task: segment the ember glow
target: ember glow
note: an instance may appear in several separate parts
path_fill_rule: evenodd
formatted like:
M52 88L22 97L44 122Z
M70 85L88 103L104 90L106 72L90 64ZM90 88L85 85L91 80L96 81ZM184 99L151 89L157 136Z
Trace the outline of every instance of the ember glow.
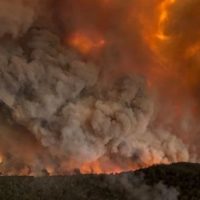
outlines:
M127 1L115 0L60 0L46 0L42 4L38 1L0 0L0 7L0 97L0 172L4 175L61 175L77 173L118 173L137 169L163 163L198 161L199 141L199 110L200 61L199 57L200 49L200 31L199 26L200 18L198 14L200 7L199 1L182 0L133 0Z

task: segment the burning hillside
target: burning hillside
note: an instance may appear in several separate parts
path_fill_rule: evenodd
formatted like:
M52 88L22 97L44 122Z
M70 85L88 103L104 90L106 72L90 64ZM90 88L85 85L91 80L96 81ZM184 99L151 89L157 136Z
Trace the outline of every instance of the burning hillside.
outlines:
M38 1L0 0L0 42L0 116L1 120L0 131L0 172L4 175L37 175L44 171L52 175L72 173L77 170L83 173L114 173L146 167L154 164L184 161L191 161L195 158L195 149L198 143L198 79L199 47L197 22L199 17L191 13L200 6L197 1L163 0L154 0L150 2L146 0L130 0L125 2L110 0L80 0L76 1L66 0L55 1L51 0Z

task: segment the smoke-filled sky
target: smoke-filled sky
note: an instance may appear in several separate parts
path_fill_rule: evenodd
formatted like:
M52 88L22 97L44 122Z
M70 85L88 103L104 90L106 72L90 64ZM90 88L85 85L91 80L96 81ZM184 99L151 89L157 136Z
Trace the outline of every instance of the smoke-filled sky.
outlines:
M198 25L199 19L198 12L200 5L199 1L179 0L130 0L126 1L116 0L62 0L58 1L50 0L39 1L23 0L0 0L0 108L1 112L0 137L0 171L4 174L40 174L44 169L51 174L65 174L77 169L84 173L118 172L147 166L157 163L168 163L182 161L198 161L199 105L199 55L200 47Z

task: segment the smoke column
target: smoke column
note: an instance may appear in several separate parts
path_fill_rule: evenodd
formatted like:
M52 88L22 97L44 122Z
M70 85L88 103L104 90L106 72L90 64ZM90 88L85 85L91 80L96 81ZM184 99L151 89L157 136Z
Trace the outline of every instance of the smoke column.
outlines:
M195 147L198 131L198 94L198 44L197 23L198 17L189 12L194 8L198 10L199 3L195 1L164 1L130 0L126 2L107 0L86 1L80 0L76 1L64 0L58 1L48 0L41 2L33 1L0 0L0 23L0 86L1 115L0 136L0 170L2 174L37 175L45 171L50 174L61 174L72 173L74 169L78 169L83 173L108 173L136 169L158 163L168 163L182 161L192 161L194 157L190 147Z

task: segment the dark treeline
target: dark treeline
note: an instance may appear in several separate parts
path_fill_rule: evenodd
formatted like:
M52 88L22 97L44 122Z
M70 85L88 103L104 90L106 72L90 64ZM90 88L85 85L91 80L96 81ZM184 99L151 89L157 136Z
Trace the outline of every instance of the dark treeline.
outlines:
M152 186L160 182L169 187L173 186L178 190L179 194L178 199L183 200L200 200L200 164L178 163L180 164L164 165L154 166L147 169L142 169L135 172L129 172L117 175L84 175L78 174L73 176L39 177L0 177L0 199L5 200L60 200L110 200L127 200L131 199L129 194L120 181L121 177L128 177L128 181L132 184L135 180L135 177L144 177L145 184Z

